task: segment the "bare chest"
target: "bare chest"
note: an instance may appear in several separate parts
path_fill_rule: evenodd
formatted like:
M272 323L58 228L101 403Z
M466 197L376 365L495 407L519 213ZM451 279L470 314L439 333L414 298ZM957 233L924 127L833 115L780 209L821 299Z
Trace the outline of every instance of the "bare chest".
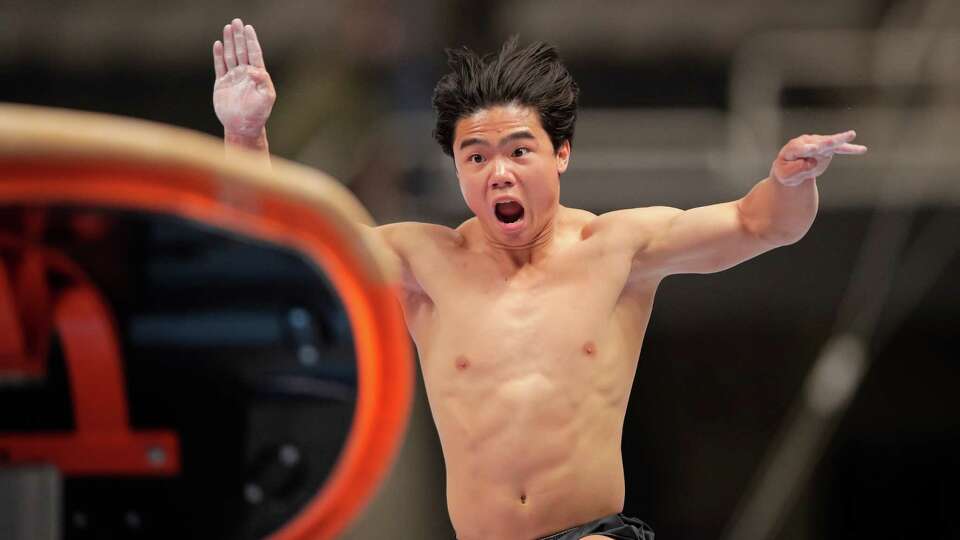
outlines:
M629 262L596 255L590 257L578 256L504 277L480 260L454 261L458 266L434 284L432 312L409 325L417 343L427 385L435 390L443 388L465 396L475 392L498 396L508 403L514 393L525 398L570 393L570 389L587 383L609 388L612 378L625 376L634 369L652 301L636 300L624 301L621 293L629 273Z
M566 357L577 351L596 349L598 340L604 339L603 333L617 315L617 309L629 267L610 258L596 257L578 257L579 253L573 252L546 264L528 266L509 274L480 257L463 257L451 259L448 271L434 276L431 285L432 311L427 319L411 327L421 347L421 354L457 348L482 352L487 356L522 368L525 359Z
M422 371L432 411L442 443L449 476L456 478L473 478L492 489L523 502L561 488L551 482L582 484L584 480L569 476L589 457L579 451L589 446L607 462L604 475L616 471L619 434L634 375L645 323L634 318L620 300L622 281L615 269L583 266L574 271L521 276L517 281L462 283L449 295L437 295L431 320L420 330L427 333L418 342ZM607 441L609 446L599 449L582 441Z
M475 374L496 371L505 376L546 369L545 363L555 369L569 369L571 361L597 356L598 342L608 341L607 331L613 321L616 300L612 292L600 287L590 291L587 283L568 282L534 287L513 287L509 284L485 290L460 289L456 301L437 304L434 319L429 329L431 333L430 346L421 351L432 358L456 352L467 357L470 366L454 363L462 368L472 367Z

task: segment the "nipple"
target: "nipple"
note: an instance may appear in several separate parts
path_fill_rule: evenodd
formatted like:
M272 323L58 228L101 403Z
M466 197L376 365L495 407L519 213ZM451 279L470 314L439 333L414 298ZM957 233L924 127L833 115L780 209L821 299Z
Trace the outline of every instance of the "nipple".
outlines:
M583 345L583 352L589 356L593 356L596 350L596 347L593 341L589 341Z
M458 370L464 370L468 368L471 362L465 356L461 355L456 358L455 365Z

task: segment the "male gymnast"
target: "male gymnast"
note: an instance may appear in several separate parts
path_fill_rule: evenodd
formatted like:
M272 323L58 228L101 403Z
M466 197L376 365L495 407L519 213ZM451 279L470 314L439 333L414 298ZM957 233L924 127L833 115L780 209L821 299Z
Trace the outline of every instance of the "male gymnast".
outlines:
M448 513L459 540L556 540L653 539L653 531L641 521L622 514L625 492L621 439L626 407L658 284L670 274L717 272L804 237L819 207L816 181L837 154L864 154L866 147L853 144L854 131L829 136L805 135L789 141L774 159L770 173L739 200L686 210L664 207L632 208L599 215L559 204L560 178L570 163L579 89L551 45L540 42L523 48L510 39L497 54L481 57L466 49L448 50L450 70L436 85L432 101L437 114L434 137L453 162L463 197L473 216L455 229L426 223L398 223L372 228L403 272L398 294L409 331L416 345L427 394L445 459ZM225 143L267 152L266 123L276 96L254 28L235 18L212 48L215 66L214 109L224 127Z

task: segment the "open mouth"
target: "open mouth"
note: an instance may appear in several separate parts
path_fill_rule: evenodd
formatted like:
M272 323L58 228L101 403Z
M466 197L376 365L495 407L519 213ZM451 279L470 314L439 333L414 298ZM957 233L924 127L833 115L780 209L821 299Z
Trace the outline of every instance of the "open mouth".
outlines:
M524 214L524 208L518 201L503 201L495 204L495 214L498 220L507 224L514 223L520 220Z

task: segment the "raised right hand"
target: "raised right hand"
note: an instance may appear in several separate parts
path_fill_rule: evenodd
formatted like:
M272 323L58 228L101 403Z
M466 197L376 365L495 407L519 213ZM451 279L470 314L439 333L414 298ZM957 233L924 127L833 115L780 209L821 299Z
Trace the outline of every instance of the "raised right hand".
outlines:
M271 79L265 68L262 51L253 26L244 25L238 17L223 28L223 42L217 41L212 45L216 78L213 95L215 113L224 127L226 137L239 139L256 139L262 135L276 98L276 93Z

